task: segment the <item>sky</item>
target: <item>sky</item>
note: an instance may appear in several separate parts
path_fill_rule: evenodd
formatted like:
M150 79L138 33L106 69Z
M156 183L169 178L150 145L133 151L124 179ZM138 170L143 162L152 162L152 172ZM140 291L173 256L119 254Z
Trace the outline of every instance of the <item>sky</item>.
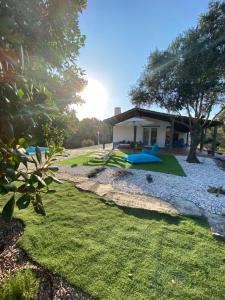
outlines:
M207 11L209 0L89 0L86 10L83 11L79 19L81 32L86 36L86 41L85 46L81 49L78 64L85 72L89 85L82 94L87 103L76 109L79 120L85 117L95 117L102 119L112 116L114 113L114 107L121 107L122 112L132 108L132 105L128 94L131 87L135 85L147 61L149 54L156 49L162 50L166 48L176 36L191 27L196 25L198 20L199 15Z

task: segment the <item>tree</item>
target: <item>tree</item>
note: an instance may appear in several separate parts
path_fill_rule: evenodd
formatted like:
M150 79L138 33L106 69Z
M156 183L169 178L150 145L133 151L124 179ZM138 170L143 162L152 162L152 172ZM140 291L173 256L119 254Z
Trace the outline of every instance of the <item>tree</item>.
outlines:
M212 112L216 108L220 111L224 109L224 82L225 38L224 34L225 22L225 3L216 2L211 4L207 13L201 17L197 26L177 37L165 51L155 51L150 55L148 63L138 83L138 86L130 91L132 103L136 105L151 105L155 103L163 108L178 114L185 111L189 119L189 127L191 135L191 147L187 159L188 162L199 162L196 154L196 150L201 138L201 132L206 125Z
M49 95L42 86L38 88L37 86L31 85L20 74L20 81L14 82L2 83L0 90L0 98L2 105L0 108L0 195L9 195L10 197L3 208L2 215L6 221L10 221L13 215L15 204L20 209L25 209L32 203L35 212L40 214L45 215L45 211L42 199L43 195L54 191L48 187L53 182L62 183L54 177L54 173L49 168L55 155L63 149L56 145L49 145L49 152L45 154L45 158L43 160L39 147L36 147L36 158L25 155L25 149L28 145L25 138L29 138L32 128L36 126L38 118L44 115L49 119L48 112L44 106L45 102L52 101L48 97ZM19 83L20 88L16 87Z
M11 195L3 209L3 217L8 220L12 219L15 203L20 210L32 204L36 212L44 215L45 213L42 201L42 195L53 191L49 189L49 185L53 182L61 183L54 177L53 170L49 169L54 154L62 150L57 144L60 140L54 141L53 146L49 144L49 152L42 156L39 147L36 147L36 158L25 156L25 149L30 135L35 133L35 128L41 124L53 124L57 117L61 118L65 109L69 104L80 100L77 94L82 88L85 82L83 78L83 71L75 65L80 48L84 42L84 38L80 33L78 23L78 15L85 6L86 1L80 0L23 0L19 1L13 0L0 0L0 114L0 195ZM50 133L46 138L52 141ZM57 130L54 135L61 136Z
M81 122L80 120L79 128L78 132L82 138L83 139L89 139L93 140L97 145L98 137L98 132L99 134L100 143L103 143L110 139L111 135L111 127L100 120L95 118L84 118ZM103 141L104 137L107 140Z
M109 125L98 119L94 118L84 118L83 120L79 121L75 118L72 122L70 121L69 123L73 130L75 127L75 132L76 133L67 131L68 133L67 138L65 141L65 147L70 148L82 147L82 141L85 140L90 140L94 142L94 144L97 144L98 140L98 131L99 133L99 141L100 143L104 143L111 142L112 138L112 127ZM70 111L71 115L75 116L75 111Z
M85 37L80 33L78 19L79 13L86 7L86 0L23 0L19 1L15 0L0 0L0 48L5 49L13 49L20 60L23 72L26 78L31 78L38 83L43 83L47 89L51 91L54 99L58 105L63 110L68 104L75 103L81 100L77 93L83 88L85 81L83 78L84 73L77 65L77 59L80 47L84 45Z

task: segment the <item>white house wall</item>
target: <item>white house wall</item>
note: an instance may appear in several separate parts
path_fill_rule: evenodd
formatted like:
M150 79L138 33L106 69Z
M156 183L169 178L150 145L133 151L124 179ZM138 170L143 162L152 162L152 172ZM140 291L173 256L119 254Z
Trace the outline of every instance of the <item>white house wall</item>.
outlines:
M116 124L113 128L113 142L119 142L124 140L127 141L133 141L134 134L134 130L133 127L129 126L116 126Z
M133 126L123 125L115 125L113 128L113 142L119 142L124 140L127 141L133 141L134 135L134 130ZM157 127L157 144L161 147L165 147L166 129L168 125L169 127L171 123L151 118L143 118L144 120L149 122L149 126L153 127ZM141 141L142 143L143 139L143 127L141 126L137 126L137 135L136 140L137 142Z

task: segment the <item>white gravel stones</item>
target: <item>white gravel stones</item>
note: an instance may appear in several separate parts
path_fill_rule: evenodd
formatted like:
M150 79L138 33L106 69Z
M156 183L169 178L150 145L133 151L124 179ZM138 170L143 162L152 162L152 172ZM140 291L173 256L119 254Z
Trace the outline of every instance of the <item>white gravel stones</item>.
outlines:
M185 177L156 172L131 169L133 175L124 176L121 178L116 178L112 175L115 173L116 168L108 168L97 176L94 180L95 180L101 183L109 183L114 187L120 190L134 194L145 194L161 198L172 203L174 199L191 201L201 208L208 212L219 214L225 214L225 196L221 195L217 197L213 194L207 192L208 186L221 186L225 187L225 171L221 170L211 158L200 158L202 164L190 164L186 162L186 156L175 156L183 168L187 176ZM154 182L148 183L146 179L146 174L151 174Z

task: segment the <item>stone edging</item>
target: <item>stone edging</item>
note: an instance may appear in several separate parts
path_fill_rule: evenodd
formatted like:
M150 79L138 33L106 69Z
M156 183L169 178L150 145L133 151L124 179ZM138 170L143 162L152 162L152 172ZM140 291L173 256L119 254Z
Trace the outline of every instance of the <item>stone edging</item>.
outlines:
M85 191L92 192L101 197L107 201L111 201L119 206L144 209L151 211L156 211L162 213L166 213L172 215L179 215L199 217L203 217L207 218L213 236L220 239L225 239L225 216L222 216L214 214L210 214L205 212L193 203L189 201L173 201L169 202L155 197L143 195L137 195L131 194L117 190L112 185L108 184L102 184L84 177L72 176L67 173L61 173L60 176L61 179L70 181L74 183L76 188L80 190Z

